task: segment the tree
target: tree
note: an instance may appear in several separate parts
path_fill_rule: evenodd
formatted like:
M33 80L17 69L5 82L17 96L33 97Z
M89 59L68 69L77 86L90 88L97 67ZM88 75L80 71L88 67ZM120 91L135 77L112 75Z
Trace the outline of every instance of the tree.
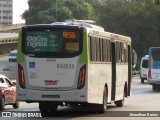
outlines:
M22 18L27 20L27 24L32 24L47 23L51 23L57 21L63 21L67 19L93 19L94 14L93 11L92 5L87 2L84 1L86 0L29 0L28 2L29 6L29 10L27 10L23 13Z
M158 18L160 18L160 11L158 7L156 7L152 0L132 0L128 1L124 0L103 0L103 4L98 7L96 11L97 11L98 19L98 23L105 28L106 31L112 32L128 36L130 36L132 40L132 45L136 52L137 52L138 58L139 59L143 56L148 53L149 48L153 46L159 46L160 42L159 41L160 34L159 33L160 27Z
M55 21L63 21L67 19L89 19L96 20L97 24L105 28L105 30L111 32L128 36L130 36L132 40L132 46L135 50L137 53L139 61L143 55L148 54L149 47L155 47L160 45L159 39L160 37L160 11L159 0L29 0L28 2L29 6L29 10L25 11L22 18L26 19L27 23L27 24L50 23L54 22Z
M160 0L154 0L154 1L156 5L160 5Z

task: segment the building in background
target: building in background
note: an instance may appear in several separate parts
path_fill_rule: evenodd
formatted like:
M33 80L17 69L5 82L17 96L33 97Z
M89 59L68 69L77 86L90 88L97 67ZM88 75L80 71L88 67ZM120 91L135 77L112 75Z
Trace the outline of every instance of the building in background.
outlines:
M0 24L11 25L13 21L13 0L0 0Z

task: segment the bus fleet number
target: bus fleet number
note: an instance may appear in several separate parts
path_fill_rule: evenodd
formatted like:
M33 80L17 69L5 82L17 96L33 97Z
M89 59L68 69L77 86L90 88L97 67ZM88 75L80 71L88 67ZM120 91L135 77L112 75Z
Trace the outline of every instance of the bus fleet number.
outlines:
M57 64L57 68L64 69L74 69L74 64Z

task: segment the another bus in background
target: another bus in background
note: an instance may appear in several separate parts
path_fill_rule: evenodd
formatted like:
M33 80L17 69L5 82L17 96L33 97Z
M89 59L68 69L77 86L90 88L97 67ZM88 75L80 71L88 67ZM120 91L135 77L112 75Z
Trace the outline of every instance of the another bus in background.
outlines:
M154 91L156 90L160 90L160 47L151 47L149 50L149 54L148 69L149 67L148 73L147 80L149 84L151 84Z
M144 55L146 56L142 57L140 65L140 75L141 83L144 83L144 80L147 80L148 66L148 61L149 55Z

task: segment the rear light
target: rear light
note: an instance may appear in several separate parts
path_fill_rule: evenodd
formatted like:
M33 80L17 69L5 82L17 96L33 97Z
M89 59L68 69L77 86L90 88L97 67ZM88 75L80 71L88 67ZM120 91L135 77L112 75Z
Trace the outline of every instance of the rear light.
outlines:
M18 71L19 83L20 87L24 89L26 86L25 85L24 72L23 68L19 63L18 65Z
M80 70L78 83L78 87L76 88L81 89L85 86L86 70L86 65L83 65Z
M151 69L149 69L148 72L148 78L151 78Z

